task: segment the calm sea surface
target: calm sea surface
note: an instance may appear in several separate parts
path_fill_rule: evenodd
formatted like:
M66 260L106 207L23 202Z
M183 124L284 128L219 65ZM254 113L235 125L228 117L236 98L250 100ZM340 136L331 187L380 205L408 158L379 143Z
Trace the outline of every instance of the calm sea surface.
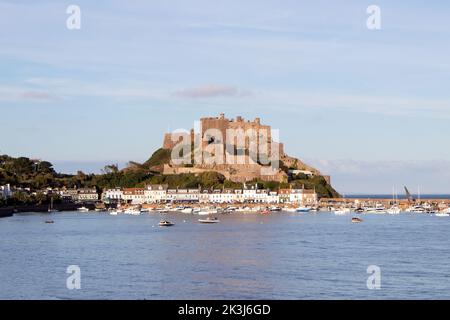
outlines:
M365 222L358 224L350 223L351 216L336 216L330 213L309 214L279 213L268 215L247 214L219 215L222 223L210 225L198 224L196 215L170 214L164 216L177 224L173 227L161 228L157 226L161 216L157 214L111 216L99 213L59 213L55 214L26 214L0 219L0 299L354 299L419 299L450 299L450 248L449 244L450 218L421 215L361 215ZM68 265L78 265L81 269L81 290L68 290L66 286ZM381 290L367 290L367 268L370 264L381 267ZM55 220L54 224L43 223L49 218Z

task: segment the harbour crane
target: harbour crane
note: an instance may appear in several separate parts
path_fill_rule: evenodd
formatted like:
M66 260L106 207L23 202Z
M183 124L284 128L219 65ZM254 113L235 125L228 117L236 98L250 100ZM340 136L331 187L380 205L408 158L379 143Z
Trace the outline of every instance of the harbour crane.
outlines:
M404 187L406 194L406 196L408 200L408 204L409 203L413 202L413 204L416 200L409 191L407 187L405 185Z

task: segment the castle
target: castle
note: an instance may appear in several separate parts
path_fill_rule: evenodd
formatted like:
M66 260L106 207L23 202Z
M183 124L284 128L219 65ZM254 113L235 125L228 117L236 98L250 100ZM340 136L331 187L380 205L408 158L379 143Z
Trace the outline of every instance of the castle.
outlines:
M172 152L172 157L170 163L164 165L163 174L198 173L209 171L216 171L224 175L227 179L237 182L243 182L250 181L256 178L267 181L287 182L288 178L286 168L302 170L307 170L313 174L320 174L320 172L298 160L285 154L283 144L275 141L274 132L270 126L261 124L260 117L252 121L245 120L239 116L234 119L227 119L223 113L216 117L205 117L195 124L195 129L184 132L165 133L162 148ZM182 164L179 160L182 156L185 160Z

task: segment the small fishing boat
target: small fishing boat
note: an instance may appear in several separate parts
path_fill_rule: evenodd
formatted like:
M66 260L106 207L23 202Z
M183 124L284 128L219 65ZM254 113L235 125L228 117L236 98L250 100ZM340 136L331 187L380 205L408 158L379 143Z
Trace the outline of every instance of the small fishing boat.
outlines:
M162 220L159 222L159 226L161 227L165 227L172 226L175 224L171 222L166 220Z
M198 222L206 224L218 223L221 221L216 218L209 217L202 219L198 219Z
M89 208L87 208L83 206L83 207L78 208L77 211L82 212L89 212Z
M438 217L450 217L450 214L446 213L448 212L443 211L441 212L435 213L435 216Z
M272 212L270 210L266 209L262 210L260 210L259 213L262 214L269 214Z
M182 213L189 214L193 213L193 208L185 207L187 208L182 209L181 212Z
M46 220L45 223L48 224L52 224L55 222L52 220Z
M363 220L357 217L353 217L351 220L352 223L359 223L363 221Z
M311 208L307 207L299 207L295 209L295 212L310 212L311 210Z
M211 209L205 208L207 209L202 210L197 213L199 215L204 215L217 214L218 212L219 211L215 209Z
M352 211L348 208L342 208L334 211L335 215L345 215L351 212Z

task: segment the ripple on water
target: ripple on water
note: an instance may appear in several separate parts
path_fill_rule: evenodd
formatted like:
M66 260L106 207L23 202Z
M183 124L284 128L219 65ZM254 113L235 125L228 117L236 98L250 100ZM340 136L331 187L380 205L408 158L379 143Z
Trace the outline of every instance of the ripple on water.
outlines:
M311 215L279 214L267 216L237 214L221 216L221 223L216 225L199 225L194 216L169 214L168 218L177 224L171 229L151 228L159 222L160 215L126 216L112 216L101 214L62 213L53 215L54 225L43 224L46 215L18 215L0 220L0 233L2 237L0 260L9 262L0 264L0 298L37 299L291 299L420 299L444 299L450 296L450 276L447 269L450 253L446 242L450 220L420 215L366 215L362 224L351 224L348 217L338 217L327 213ZM80 265L82 275L82 290L70 291L66 289L66 267L72 264ZM367 290L367 266L374 264L380 266L382 290Z

